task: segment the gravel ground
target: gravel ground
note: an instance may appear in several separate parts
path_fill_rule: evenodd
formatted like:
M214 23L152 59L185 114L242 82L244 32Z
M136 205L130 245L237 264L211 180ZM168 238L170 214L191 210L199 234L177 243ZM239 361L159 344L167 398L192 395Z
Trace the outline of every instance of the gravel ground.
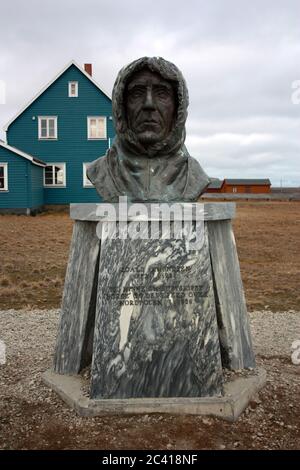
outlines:
M249 407L236 423L232 424L224 422L216 418L191 416L153 415L100 417L87 419L79 417L70 409L50 390L41 382L41 375L51 364L58 320L58 310L0 310L0 340L5 342L7 349L7 363L0 366L0 449L9 449L154 449L276 449L280 448L295 449L300 448L300 365L293 365L291 361L291 345L294 340L300 340L300 312L290 310L285 312L255 311L250 314L253 339L258 363L267 369L268 377L267 385L251 403Z

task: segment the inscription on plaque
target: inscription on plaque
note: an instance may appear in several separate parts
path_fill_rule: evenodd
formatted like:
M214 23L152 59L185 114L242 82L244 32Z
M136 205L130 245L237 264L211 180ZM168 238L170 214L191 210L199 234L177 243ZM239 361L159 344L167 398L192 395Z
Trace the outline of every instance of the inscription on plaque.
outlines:
M169 306L181 304L189 305L200 302L200 298L206 297L209 289L209 284L201 285L192 283L189 285L182 285L182 276L190 276L192 270L191 266L181 266L169 265L162 267L152 267L147 272L142 268L125 267L120 269L120 272L130 277L130 283L121 289L119 285L109 285L103 293L103 298L107 301L117 301L120 307L125 306L153 305L160 306ZM151 285L148 284L151 280Z

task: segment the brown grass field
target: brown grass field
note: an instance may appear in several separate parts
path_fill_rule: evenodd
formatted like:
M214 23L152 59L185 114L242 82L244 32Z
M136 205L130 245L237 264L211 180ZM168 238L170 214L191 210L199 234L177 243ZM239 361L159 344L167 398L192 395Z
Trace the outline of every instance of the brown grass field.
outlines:
M234 221L234 227L246 297L249 310L266 309L276 311L300 308L300 293L299 289L300 275L300 202L258 202L237 202L237 215ZM33 217L6 215L0 216L1 263L0 268L0 309L31 307L48 308L59 307L62 293L64 276L67 262L70 239L72 231L72 223L67 213L47 213Z

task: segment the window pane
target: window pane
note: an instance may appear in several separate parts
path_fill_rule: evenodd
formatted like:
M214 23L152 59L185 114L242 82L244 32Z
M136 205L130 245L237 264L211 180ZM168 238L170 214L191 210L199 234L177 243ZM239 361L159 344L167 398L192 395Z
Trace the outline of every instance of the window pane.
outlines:
M100 139L101 138L105 137L104 126L104 120L105 119L102 118L98 119L97 124L97 135Z
M4 189L4 177L0 177L0 189Z
M62 167L56 166L54 167L55 175L55 184L62 185L64 184L64 172Z
M49 137L55 137L55 120L53 119L49 119L48 123L49 125Z
M93 118L89 120L89 137L93 138L97 138L97 119Z
M0 178L3 177L4 179L4 167L2 166L0 166Z
M40 131L41 137L47 137L47 120L45 119L41 119L40 122Z
M45 169L45 184L53 184L53 170L52 166L47 166Z

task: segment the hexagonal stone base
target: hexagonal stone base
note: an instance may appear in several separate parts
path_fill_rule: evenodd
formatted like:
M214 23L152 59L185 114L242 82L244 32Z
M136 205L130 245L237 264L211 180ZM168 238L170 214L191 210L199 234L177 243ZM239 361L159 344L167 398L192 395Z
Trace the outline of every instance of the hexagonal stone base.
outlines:
M70 406L81 416L91 417L112 414L164 413L175 414L186 414L207 415L216 416L232 422L236 421L240 415L248 405L251 399L266 384L266 371L261 368L256 368L253 374L243 377L238 377L226 383L224 387L224 395L215 397L187 398L142 398L120 399L90 399L83 393L84 383L81 376L60 375L50 370L46 371L43 375L43 381L49 386Z

